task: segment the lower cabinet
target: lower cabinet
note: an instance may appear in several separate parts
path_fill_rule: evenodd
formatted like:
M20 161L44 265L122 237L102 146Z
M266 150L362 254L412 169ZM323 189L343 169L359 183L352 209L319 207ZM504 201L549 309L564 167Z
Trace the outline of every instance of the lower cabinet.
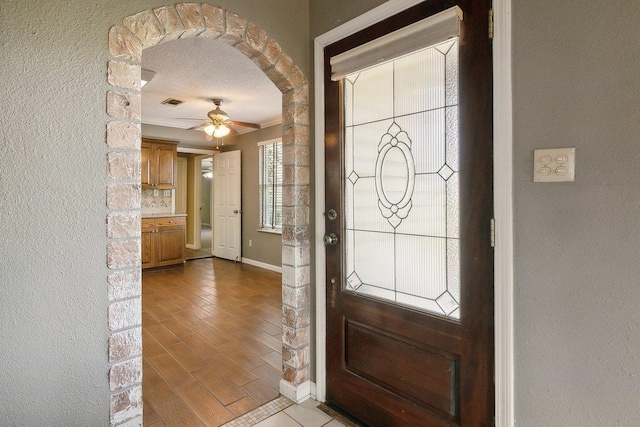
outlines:
M141 237L142 253L142 268L160 267L177 264L181 264L185 262L185 235L186 221L184 217L161 217L159 218L148 218L142 219Z

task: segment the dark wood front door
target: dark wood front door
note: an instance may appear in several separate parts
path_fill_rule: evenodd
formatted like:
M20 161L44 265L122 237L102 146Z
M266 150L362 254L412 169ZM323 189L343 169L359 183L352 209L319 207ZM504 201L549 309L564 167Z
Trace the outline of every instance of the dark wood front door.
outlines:
M494 414L493 250L491 243L491 221L493 214L492 173L492 95L491 44L488 34L489 0L457 1L426 1L325 48L325 104L326 202L325 211L327 276L327 402L372 426L493 426ZM331 81L331 58L436 14L457 5L463 14L458 37L377 66L353 73L340 80Z

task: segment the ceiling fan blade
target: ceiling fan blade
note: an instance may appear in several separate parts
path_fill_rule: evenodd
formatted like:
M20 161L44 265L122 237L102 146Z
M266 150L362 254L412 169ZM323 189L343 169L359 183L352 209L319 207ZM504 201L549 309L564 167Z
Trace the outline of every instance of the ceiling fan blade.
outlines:
M230 120L231 121L225 122L232 125L234 125L243 127L247 127L257 129L261 129L261 127L259 124L246 122Z
M200 125L193 126L189 128L186 129L188 130L194 130L202 127L208 124L207 122L203 122L203 123L198 124Z

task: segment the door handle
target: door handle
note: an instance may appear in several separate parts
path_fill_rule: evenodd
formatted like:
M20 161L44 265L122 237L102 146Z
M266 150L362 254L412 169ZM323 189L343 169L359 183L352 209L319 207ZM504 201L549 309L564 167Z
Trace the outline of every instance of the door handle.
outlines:
M235 214L242 213L242 210L234 210L233 213Z
M338 237L333 233L329 234L325 234L323 238L323 241L325 245L330 246L335 246L338 242Z

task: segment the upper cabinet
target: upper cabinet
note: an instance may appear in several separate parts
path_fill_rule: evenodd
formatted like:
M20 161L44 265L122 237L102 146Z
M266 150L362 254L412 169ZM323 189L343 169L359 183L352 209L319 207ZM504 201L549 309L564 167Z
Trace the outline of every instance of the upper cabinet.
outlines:
M142 188L162 189L162 190L175 188L175 177L177 165L177 144L165 141L143 138L141 145L141 180Z

